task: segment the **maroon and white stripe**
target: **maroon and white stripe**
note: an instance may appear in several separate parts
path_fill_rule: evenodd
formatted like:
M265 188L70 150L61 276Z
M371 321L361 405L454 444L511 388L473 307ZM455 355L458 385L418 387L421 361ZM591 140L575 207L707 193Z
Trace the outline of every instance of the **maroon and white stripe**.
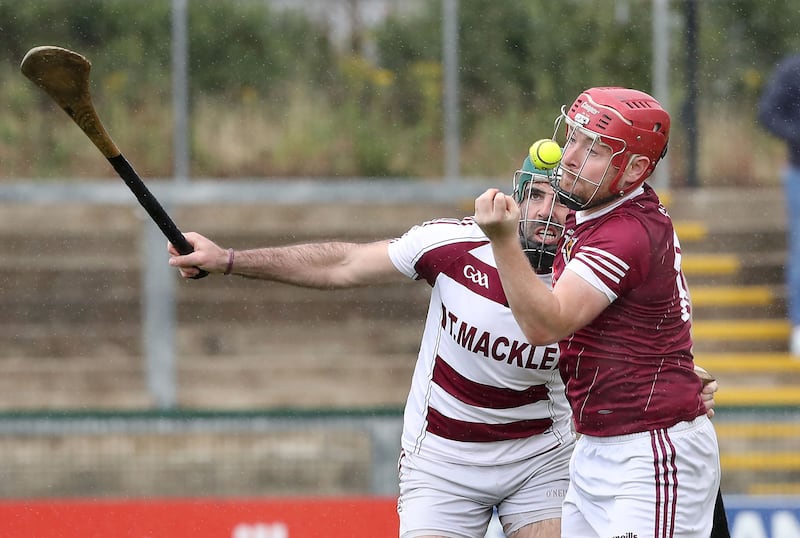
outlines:
M615 284L619 284L620 280L625 276L630 266L621 259L606 251L591 247L582 247L574 258L580 260L585 264L604 277Z
M653 454L655 485L655 510L654 519L655 523L654 534L655 538L670 538L674 535L677 499L678 483L675 448L671 440L667 429L658 429L650 432Z

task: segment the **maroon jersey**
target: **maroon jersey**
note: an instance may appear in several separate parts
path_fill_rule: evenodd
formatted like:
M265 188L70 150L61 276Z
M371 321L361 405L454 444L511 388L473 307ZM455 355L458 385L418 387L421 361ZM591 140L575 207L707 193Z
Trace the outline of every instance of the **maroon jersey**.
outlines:
M576 273L608 297L612 304L589 324L561 342L559 366L578 432L596 436L612 436L669 427L681 421L692 420L706 412L700 396L700 382L693 370L691 330L691 306L681 266L680 247L670 218L651 187L644 185L612 206L589 216L579 212L568 216L565 235L554 263L554 281L567 269Z

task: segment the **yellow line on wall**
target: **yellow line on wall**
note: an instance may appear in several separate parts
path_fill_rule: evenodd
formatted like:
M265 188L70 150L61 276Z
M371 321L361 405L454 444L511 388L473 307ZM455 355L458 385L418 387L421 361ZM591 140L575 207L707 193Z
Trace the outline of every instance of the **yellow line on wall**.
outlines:
M767 305L771 304L776 298L775 294L769 286L694 286L690 288L691 299L694 306L728 306L743 305L741 306Z
M726 470L761 470L796 471L800 470L800 453L796 452L761 452L750 451L741 453L721 453L720 460L723 472Z
M788 339L791 329L791 325L786 319L764 320L716 320L694 321L692 331L694 341L720 339L740 341L749 340L773 340Z
M715 429L719 438L730 438L757 437L761 439L769 438L772 439L797 437L800 441L800 424L796 424L780 422L752 423L750 422L729 422L721 423L715 421Z
M747 387L726 385L715 394L715 402L720 406L744 406L748 407L769 406L800 406L800 386L779 386L757 387ZM797 456L800 460L800 451Z
M759 483L748 486L747 492L752 495L800 495L800 483Z
M694 359L696 364L704 368L713 374L717 372L731 373L744 372L772 373L779 372L795 372L800 371L800 357L795 358L787 353L714 353L704 352L695 355Z
M682 258L682 269L686 275L725 275L736 274L740 269L741 263L738 257L734 255L720 254L709 254L705 255L699 254L694 255L684 255Z
M674 228L681 244L692 241L699 241L705 239L708 235L708 228L705 223L698 221L678 221L674 223Z

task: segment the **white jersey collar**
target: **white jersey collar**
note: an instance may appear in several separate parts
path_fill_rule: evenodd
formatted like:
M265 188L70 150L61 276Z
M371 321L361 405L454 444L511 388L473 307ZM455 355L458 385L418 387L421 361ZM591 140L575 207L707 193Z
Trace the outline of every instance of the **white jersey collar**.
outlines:
M645 191L641 185L626 195L621 197L610 204L597 210L580 210L575 212L576 224L580 224L587 221L598 218L609 213L627 201L641 195Z

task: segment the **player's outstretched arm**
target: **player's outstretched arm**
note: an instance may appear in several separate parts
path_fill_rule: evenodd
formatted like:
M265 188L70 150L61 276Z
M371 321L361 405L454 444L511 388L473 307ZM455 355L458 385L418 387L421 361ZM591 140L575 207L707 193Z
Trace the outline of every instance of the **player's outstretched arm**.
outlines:
M184 278L191 278L199 267L213 274L233 274L245 277L282 282L299 286L322 289L348 288L393 281L406 280L393 265L388 253L388 240L362 244L341 242L327 242L300 244L269 248L242 250L225 249L200 234L191 232L184 234L195 250L191 254L180 256L171 244L167 246L170 256L169 264L179 269Z

